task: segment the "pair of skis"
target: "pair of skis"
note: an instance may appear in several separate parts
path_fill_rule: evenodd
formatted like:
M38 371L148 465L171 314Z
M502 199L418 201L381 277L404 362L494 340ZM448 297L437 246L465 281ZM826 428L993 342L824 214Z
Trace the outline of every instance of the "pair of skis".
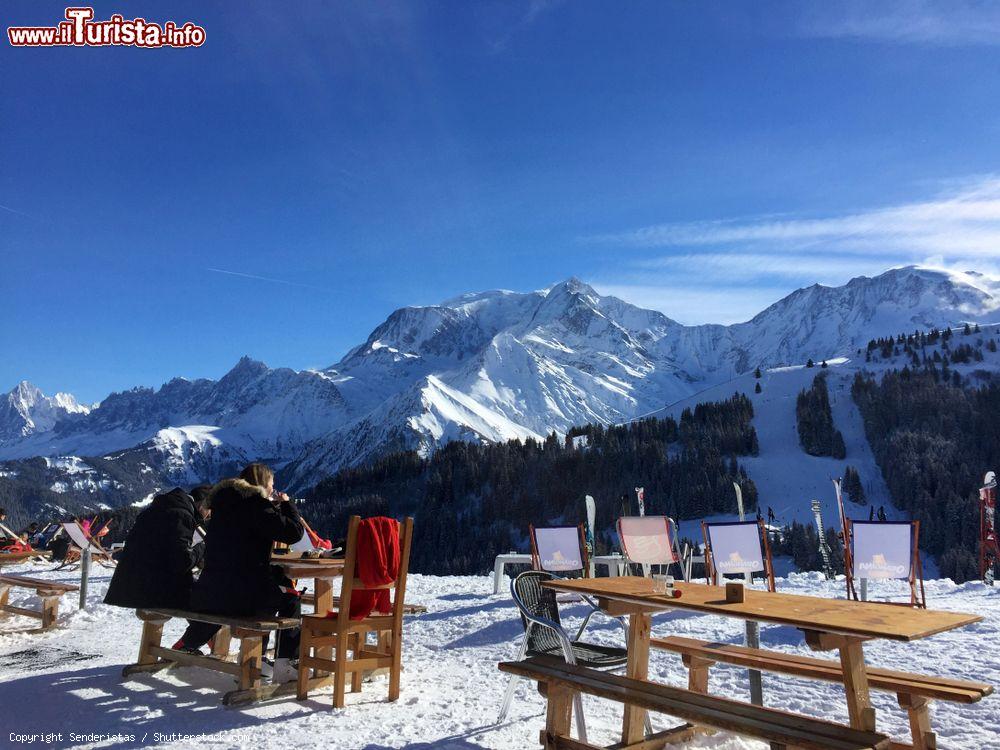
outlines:
M991 471L986 474L984 480L984 485L980 490L980 509L981 513L979 558L981 579L988 585L993 586L995 579L995 570L997 563L1000 559L1000 544L996 530L997 478L995 473Z
M589 555L593 557L595 550L595 532L596 506L594 498L589 495L585 495L585 542ZM635 489L637 496L640 517L645 515L644 487L636 487ZM630 510L627 496L623 496L622 515L626 516L630 514Z

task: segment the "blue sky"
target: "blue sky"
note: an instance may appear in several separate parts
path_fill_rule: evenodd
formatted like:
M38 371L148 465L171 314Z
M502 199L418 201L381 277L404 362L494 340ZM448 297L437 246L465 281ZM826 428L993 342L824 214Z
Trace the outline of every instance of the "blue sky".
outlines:
M98 20L117 12L158 21L194 21L206 28L207 43L198 49L0 48L0 390L26 377L47 392L70 391L89 402L135 384L156 386L175 375L219 377L243 354L294 368L329 366L399 305L434 303L464 291L492 288L537 289L572 275L687 323L741 321L802 284L835 283L911 261L995 271L1000 243L1000 5L927 3L452 2L96 3ZM60 21L65 3L14 0L3 4L3 25L47 25Z

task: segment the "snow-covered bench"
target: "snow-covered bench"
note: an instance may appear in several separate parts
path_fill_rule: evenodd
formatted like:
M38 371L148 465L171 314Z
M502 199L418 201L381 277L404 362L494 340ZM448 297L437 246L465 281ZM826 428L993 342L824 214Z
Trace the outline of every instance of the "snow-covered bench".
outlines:
M651 638L650 647L680 654L689 670L690 685L707 684L707 672L711 665L718 662L759 670L780 673L805 678L840 683L844 680L840 663L832 660L719 643L714 643L678 636ZM992 687L981 683L868 667L867 672L870 688L896 694L900 706L908 712L914 750L933 750L936 746L936 738L930 726L928 704L932 700L942 700L966 704L977 702L994 691Z
M1 575L0 580L0 612L16 614L41 619L43 630L54 627L57 621L59 601L65 593L79 591L79 586L61 583L49 580L10 575ZM16 587L33 589L42 602L41 610L33 610L8 604L10 589Z
M616 744L608 747L622 750L649 750L686 739L703 728L721 730L769 742L773 750L788 750L800 748L811 750L884 750L890 747L890 740L883 734L854 729L830 722L709 695L697 691L634 679L570 664L548 657L535 657L524 661L500 663L499 670L537 681L548 702L545 727L539 739L545 750L599 750L598 746L569 737L574 693L583 693L675 717L687 723L649 736L633 744Z
M143 624L139 653L137 663L123 668L123 677L157 671L176 666L194 666L232 675L237 679L237 688L224 694L222 704L229 706L265 699L277 695L295 693L296 683L261 685L261 663L263 656L263 637L269 633L299 627L300 619L291 617L235 617L172 609L139 609L135 612ZM174 618L217 624L222 627L215 637L211 655L201 655L161 646L163 625ZM229 654L230 639L234 637L241 641L235 662Z

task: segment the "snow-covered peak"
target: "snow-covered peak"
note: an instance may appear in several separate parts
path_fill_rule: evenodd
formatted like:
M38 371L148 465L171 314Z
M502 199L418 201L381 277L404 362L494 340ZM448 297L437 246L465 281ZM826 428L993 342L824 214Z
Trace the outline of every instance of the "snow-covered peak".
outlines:
M874 277L858 276L839 288L816 284L796 291L770 306L746 323L728 327L736 347L747 354L749 364L775 365L802 361L805 357L822 358L851 354L872 338L917 330L958 326L968 322L989 322L1000 315L1000 296L993 280L982 274L975 275L922 266L908 266L889 270Z
M74 415L85 415L90 411L89 407L79 404L71 394L60 392L51 397L46 396L38 387L26 380L22 380L0 402L0 443L53 429L58 422Z

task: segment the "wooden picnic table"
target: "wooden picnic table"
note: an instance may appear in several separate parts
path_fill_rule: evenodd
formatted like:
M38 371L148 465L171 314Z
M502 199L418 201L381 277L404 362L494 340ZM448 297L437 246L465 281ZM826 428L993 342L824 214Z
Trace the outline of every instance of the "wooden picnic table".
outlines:
M875 731L875 713L871 704L867 672L862 644L865 640L880 639L908 642L982 621L979 615L906 608L873 603L769 592L746 588L743 603L726 602L725 587L696 584L675 583L682 595L677 599L654 593L652 580L640 577L616 577L594 579L560 579L542 582L542 586L556 591L588 595L596 599L600 608L612 616L629 616L627 677L639 680L647 680L652 613L671 610L692 611L795 627L803 630L807 644L814 650L838 650L846 693L850 723L855 730ZM644 739L645 709L626 705L623 723L622 744L632 744Z

